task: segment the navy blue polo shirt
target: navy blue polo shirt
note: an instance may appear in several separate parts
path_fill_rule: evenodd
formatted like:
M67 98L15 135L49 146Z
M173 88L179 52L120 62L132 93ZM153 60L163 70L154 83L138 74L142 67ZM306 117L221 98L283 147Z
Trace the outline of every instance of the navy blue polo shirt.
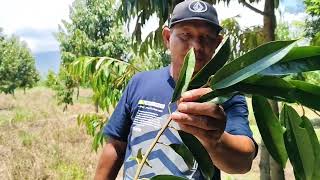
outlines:
M124 179L133 179L137 166L136 162L129 158L137 155L138 150L141 148L143 153L145 152L161 127L166 121L168 117L168 104L170 103L175 85L174 79L170 76L170 66L156 70L138 73L131 79L107 124L104 129L104 135L118 140L127 142L127 146L124 164ZM151 168L145 165L141 173L141 178L149 178L157 174L171 174L186 177L189 179L202 179L201 173L197 169L197 162L194 162L193 167L189 167L185 164L184 160L169 147L166 145L173 144L178 144L182 142L175 129L168 128L161 137L159 142L150 154L148 158ZM236 95L224 103L223 107L227 115L227 122L225 131L234 135L244 135L252 138L252 133L249 127L247 105L244 97L240 95ZM177 127L176 123L172 122L171 126ZM170 107L176 109L175 104Z

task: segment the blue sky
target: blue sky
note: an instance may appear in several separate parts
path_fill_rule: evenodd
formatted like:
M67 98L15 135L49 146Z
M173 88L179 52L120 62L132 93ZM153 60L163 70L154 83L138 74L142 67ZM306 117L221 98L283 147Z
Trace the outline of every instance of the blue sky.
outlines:
M0 25L4 30L5 34L15 34L28 43L29 48L35 53L50 51L59 51L58 43L52 34L57 31L58 27L62 19L68 20L69 10L69 6L72 4L73 0L0 0ZM262 25L262 16L261 16L237 3L230 3L229 7L222 3L216 6L220 20L238 15L240 15L239 22L242 26ZM281 10L287 12L281 14L286 21L298 20L302 20L305 16L305 14L300 12L303 11L303 5L301 0L281 0L282 2ZM262 10L265 1L261 0L259 4L252 4L256 7ZM146 29L152 29L152 25L148 25Z

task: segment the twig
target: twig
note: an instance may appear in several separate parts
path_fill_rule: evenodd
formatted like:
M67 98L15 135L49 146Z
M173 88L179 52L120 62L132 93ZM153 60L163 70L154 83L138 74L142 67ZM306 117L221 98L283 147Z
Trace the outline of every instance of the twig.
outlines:
M140 164L139 165L135 175L134 180L138 180L140 174L144 164L145 163L148 156L154 147L157 143L157 142L160 138L160 137L163 133L171 121L171 120L170 116L168 120L166 123L160 130L152 143L143 157L143 158Z
M140 174L142 170L143 166L145 163L149 155L160 138L160 137L163 133L170 123L172 119L171 118L170 116L167 121L164 125L160 130L152 143L148 149L143 157L142 161L138 164L138 167L135 175L134 180L138 180ZM169 113L171 116L171 112L170 108L171 102L168 106Z
M269 16L269 14L267 14L267 13L260 10L254 7L248 3L244 0L240 0L241 3L248 8L255 12L264 16Z

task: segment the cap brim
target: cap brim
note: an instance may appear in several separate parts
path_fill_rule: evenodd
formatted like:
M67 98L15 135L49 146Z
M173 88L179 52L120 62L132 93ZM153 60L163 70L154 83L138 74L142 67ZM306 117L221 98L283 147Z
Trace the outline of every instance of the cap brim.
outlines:
M187 18L175 21L176 22L170 23L169 29L170 28L172 27L176 24L182 22L193 20L200 20L205 21L209 23L215 27L218 31L219 33L223 28L221 26L214 22L204 18L198 17L191 17Z

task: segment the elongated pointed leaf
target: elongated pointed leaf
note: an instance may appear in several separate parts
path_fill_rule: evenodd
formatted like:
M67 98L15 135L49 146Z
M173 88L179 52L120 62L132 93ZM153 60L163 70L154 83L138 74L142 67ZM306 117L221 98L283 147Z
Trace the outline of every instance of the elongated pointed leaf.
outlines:
M251 95L259 95L272 99L280 101L291 102L291 103L295 102L295 100L291 98L288 94L289 91L294 88L291 84L281 78L276 77L264 76L253 76L241 82L227 88L220 89L214 90L200 98L200 99L204 101L211 98L211 99L219 96L223 96L232 93L241 93ZM269 89L277 89L277 91L272 91Z
M170 175L156 175L158 176L154 176L149 180L189 180L187 179L182 177Z
M217 170L213 164L211 159L207 151L206 150L197 138L190 134L183 131L179 130L179 134L184 144L186 145L193 155L195 159L198 163L200 170L206 180L210 180L214 177L217 177L218 174Z
M262 45L238 58L222 67L216 74L212 76L210 80L210 84L212 89L219 89L228 87L237 83L265 69L281 60L295 45L295 41L275 41Z
M220 45L216 50L216 52L211 60L193 77L189 85L188 89L193 89L198 88L206 84L209 77L217 72L227 61L229 57L230 53L230 39L228 36Z
M302 119L302 123L301 126L307 130L309 137L311 141L312 146L315 158L315 162L314 167L313 178L311 179L317 180L315 179L320 179L320 146L319 141L316 134L314 129L310 121L306 116L302 116L301 119Z
M309 71L320 70L320 46L308 46L304 47L295 47L279 62L273 65L258 73L260 75L285 75L295 73L305 72Z
M303 81L294 80L290 80L289 83L295 86L295 90L291 92L290 93L291 98L295 99L298 102L308 107L318 110L320 110L320 87Z
M226 89L216 89L200 97L197 101L198 102L206 102L211 101L216 104L221 104L228 100L237 93L233 89L229 88L224 88Z
M195 65L195 56L193 48L191 48L185 56L183 66L182 66L179 74L179 78L176 84L176 85L172 98L171 102L173 102L177 101L180 97L182 93L186 91L188 87L194 71Z
M320 46L303 46L299 47L295 47L280 61L282 62L291 61L306 58L310 57L319 56L320 52Z
M303 105L316 110L320 110L320 87L303 81L291 80L287 81L283 79L278 77L262 76L254 76L247 79L230 87L217 91L214 95L218 94L219 96L228 94L232 92L239 92L245 94L254 95L258 95L266 97L275 100L293 103L299 103Z
M311 180L313 175L314 167L314 163L315 159L311 141L308 133L305 128L301 127L302 121L300 117L292 107L284 105L283 109L284 113L282 113L284 116L284 121L286 126L286 130L284 134L284 140L287 152L291 152L287 154L293 167L296 179Z
M288 157L285 147L283 138L283 134L284 132L279 120L273 112L273 111L269 103L266 98L259 96L253 96L252 99L252 105L256 122L263 140L268 151L270 153L274 160L280 164L282 168L286 168L285 167Z
M142 153L142 148L140 148L139 150L138 148L137 156L135 157L130 157L129 160L134 160L138 163L136 164L140 164L142 161L144 155ZM151 168L152 168L152 167L147 159L145 162L145 164Z
M189 169L191 169L193 167L194 163L194 158L192 154L185 144L170 144L170 147L178 154L183 158Z

